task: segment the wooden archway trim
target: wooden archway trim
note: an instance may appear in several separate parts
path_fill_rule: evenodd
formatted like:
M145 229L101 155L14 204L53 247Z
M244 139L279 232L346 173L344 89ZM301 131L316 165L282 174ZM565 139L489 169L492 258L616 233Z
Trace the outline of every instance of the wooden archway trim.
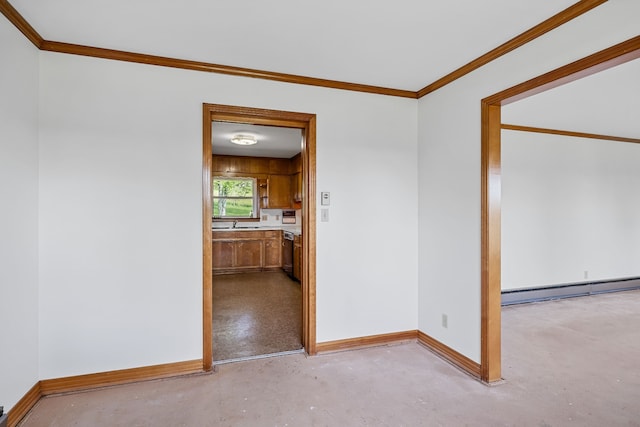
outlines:
M481 377L484 382L493 382L501 380L501 252L501 106L579 79L635 59L640 58L640 35L626 41L497 93L481 101L481 121L482 125L481 142L481 313Z

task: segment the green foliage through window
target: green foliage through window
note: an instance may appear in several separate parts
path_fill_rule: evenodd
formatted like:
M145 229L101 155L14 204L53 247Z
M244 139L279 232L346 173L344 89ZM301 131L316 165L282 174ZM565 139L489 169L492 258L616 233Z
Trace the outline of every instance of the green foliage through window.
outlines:
M213 182L213 216L216 218L248 218L257 217L256 203L257 199L256 194L256 180L251 178L238 178L214 177Z

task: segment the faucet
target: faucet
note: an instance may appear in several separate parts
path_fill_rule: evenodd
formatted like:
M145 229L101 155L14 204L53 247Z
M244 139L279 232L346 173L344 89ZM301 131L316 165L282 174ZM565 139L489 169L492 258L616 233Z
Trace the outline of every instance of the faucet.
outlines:
M238 222L237 220L234 220L233 223L232 229L233 228L235 229Z

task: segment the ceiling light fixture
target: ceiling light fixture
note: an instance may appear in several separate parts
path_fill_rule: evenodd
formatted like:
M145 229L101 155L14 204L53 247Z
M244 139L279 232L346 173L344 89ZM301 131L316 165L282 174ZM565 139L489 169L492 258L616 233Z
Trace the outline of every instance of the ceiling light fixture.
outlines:
M256 144L258 142L256 137L254 135L242 134L237 134L239 135L234 135L230 140L230 142L234 144L247 146Z

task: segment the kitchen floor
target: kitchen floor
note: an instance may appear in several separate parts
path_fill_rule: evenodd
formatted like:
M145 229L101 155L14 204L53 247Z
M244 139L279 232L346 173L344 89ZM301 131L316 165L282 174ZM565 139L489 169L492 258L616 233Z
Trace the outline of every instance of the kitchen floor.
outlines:
M302 349L302 299L300 283L291 279L282 271L270 272L213 275L213 361L222 361Z

